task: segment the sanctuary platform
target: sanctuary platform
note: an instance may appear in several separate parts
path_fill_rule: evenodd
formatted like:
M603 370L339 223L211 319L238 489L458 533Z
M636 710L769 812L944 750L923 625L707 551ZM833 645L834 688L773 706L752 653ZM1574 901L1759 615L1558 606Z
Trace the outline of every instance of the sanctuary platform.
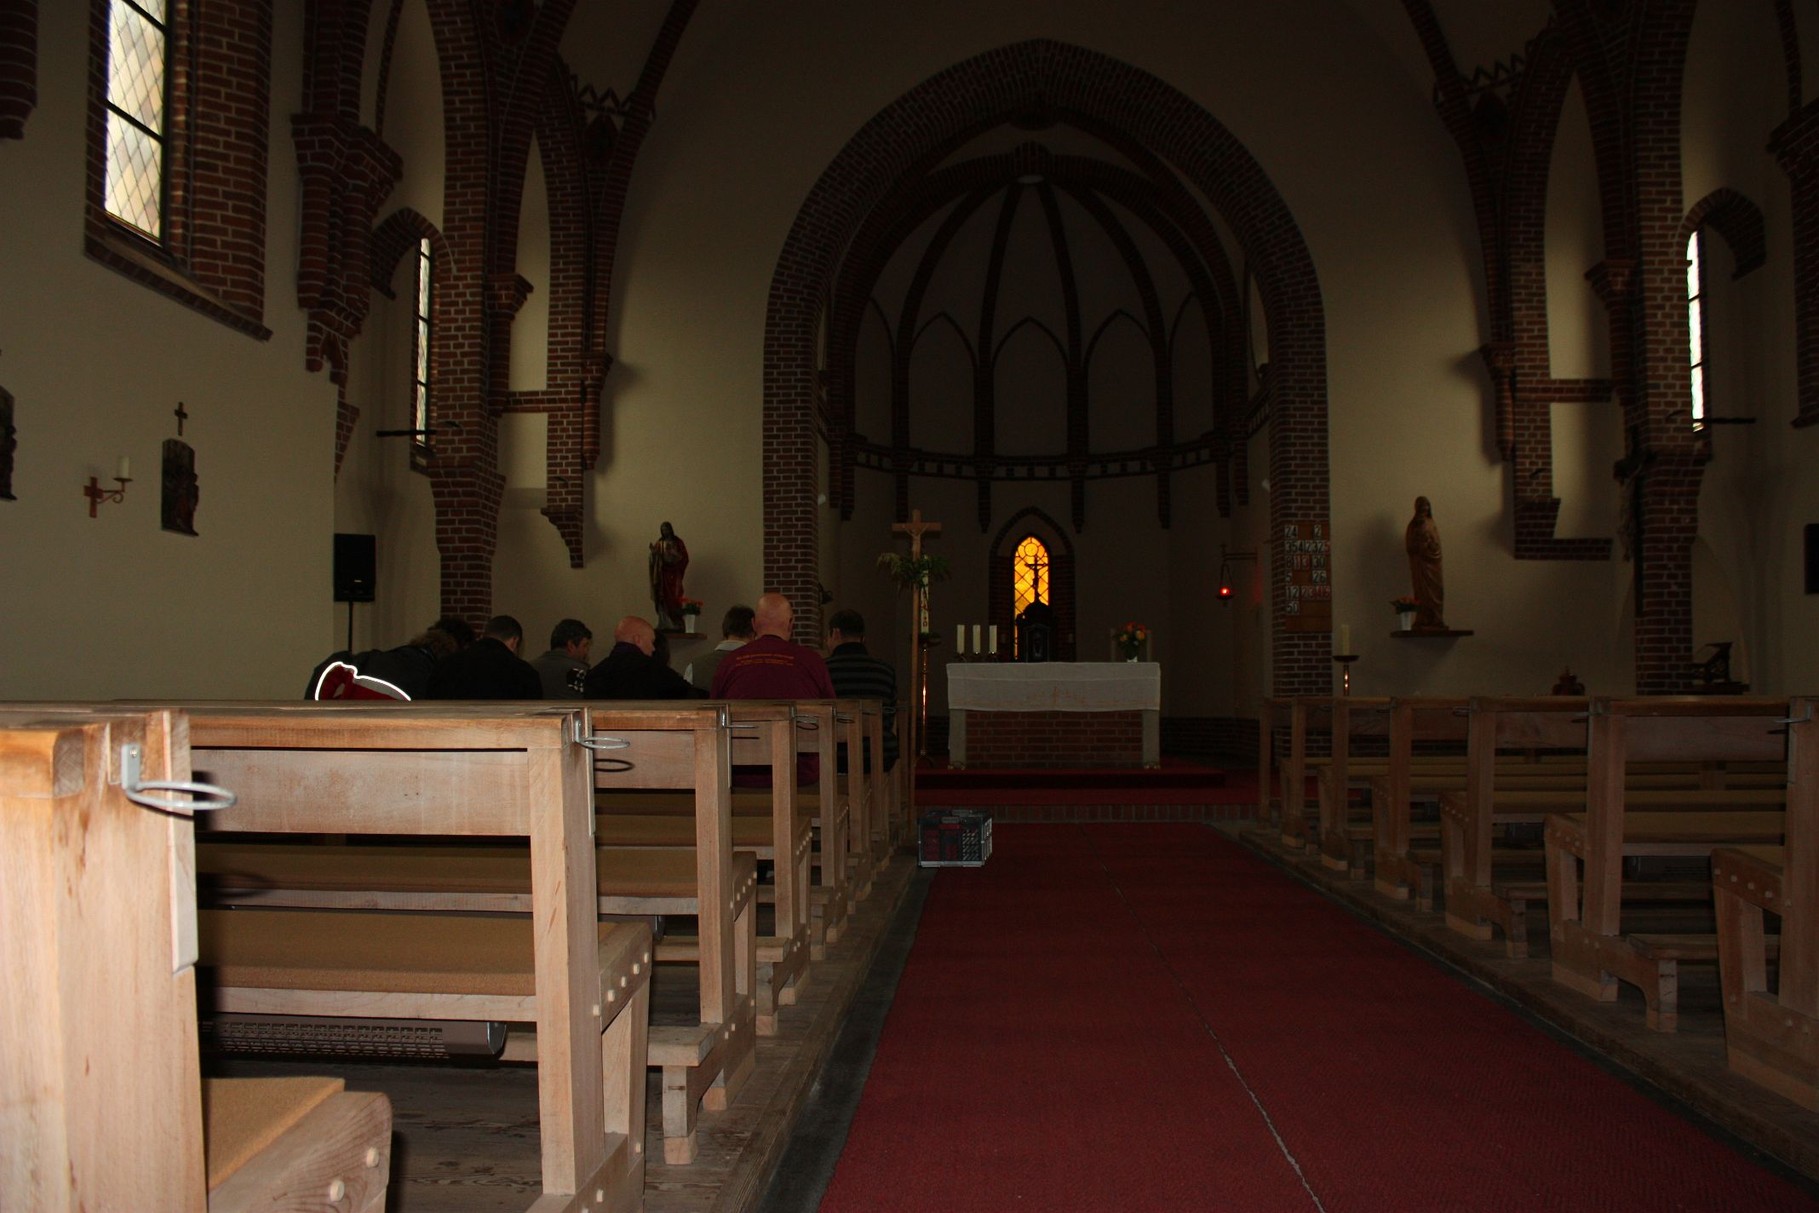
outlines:
M955 769L992 768L1153 768L1160 765L1160 665L1150 662L1065 663L955 663L947 666L950 766Z

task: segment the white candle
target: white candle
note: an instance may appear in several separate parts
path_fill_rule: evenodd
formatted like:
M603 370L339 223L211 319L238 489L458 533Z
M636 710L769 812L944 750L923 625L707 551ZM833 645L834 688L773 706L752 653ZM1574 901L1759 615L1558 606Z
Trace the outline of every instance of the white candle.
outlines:
M965 652L965 624L956 624L956 654Z
M982 626L977 623L972 626L972 652L977 653L982 652Z
M996 624L989 626L988 633L989 653L995 655L997 652L997 646L998 630Z
M1340 625L1339 650L1340 655L1351 655L1351 636L1349 624Z
M119 458L116 474L116 479L123 480L131 480L131 472L130 459L124 455Z

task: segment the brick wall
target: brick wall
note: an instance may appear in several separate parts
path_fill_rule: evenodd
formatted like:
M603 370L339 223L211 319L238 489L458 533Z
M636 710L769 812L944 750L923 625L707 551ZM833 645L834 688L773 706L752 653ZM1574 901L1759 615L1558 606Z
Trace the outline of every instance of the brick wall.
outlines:
M977 767L1072 768L1118 766L1140 767L1142 762L1142 714L1138 711L1098 713L1043 712L969 712L966 723L967 765Z
M37 103L37 20L38 0L0 0L0 138L22 139L25 125Z

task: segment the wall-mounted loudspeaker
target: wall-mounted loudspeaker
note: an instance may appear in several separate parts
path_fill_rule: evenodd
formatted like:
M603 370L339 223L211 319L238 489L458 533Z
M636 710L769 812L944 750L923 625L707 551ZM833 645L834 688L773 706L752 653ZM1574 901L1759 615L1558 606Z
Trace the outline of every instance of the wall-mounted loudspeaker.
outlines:
M368 534L337 533L334 537L334 600L338 602L374 602L376 593L376 536Z

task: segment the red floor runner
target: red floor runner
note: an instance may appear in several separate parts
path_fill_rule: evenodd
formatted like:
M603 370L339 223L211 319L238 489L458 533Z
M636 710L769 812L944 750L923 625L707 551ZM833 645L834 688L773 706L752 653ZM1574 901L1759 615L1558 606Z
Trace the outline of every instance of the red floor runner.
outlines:
M821 1207L831 1213L870 1210L1512 1210L1817 1210L1819 1203L1202 825L1001 825L985 869L942 871L935 881L844 1151Z

